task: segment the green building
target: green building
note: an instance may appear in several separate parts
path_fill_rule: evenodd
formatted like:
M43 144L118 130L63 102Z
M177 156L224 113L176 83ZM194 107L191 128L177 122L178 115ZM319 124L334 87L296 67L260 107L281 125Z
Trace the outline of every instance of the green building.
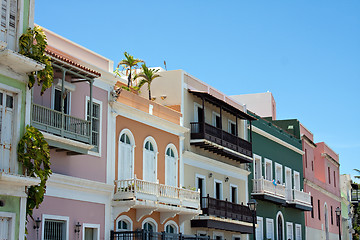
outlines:
M304 211L311 211L311 205L310 194L303 192L303 167L302 156L303 154L301 141L279 127L264 119L257 116L258 120L253 122L252 131L253 155L254 159L249 177L249 187L250 197L256 199L257 203L257 217L256 240L262 239L283 240L292 239L296 240L305 239L305 224Z
M29 26L33 26L34 0L2 0L0 31L0 239L12 240L19 239L24 239L25 233L26 207L26 187L39 183L37 179L27 177L22 175L22 169L17 160L17 145L24 132L26 124L30 124L30 115L31 93L27 88L28 78L27 74L31 72L43 69L43 65L18 53L18 45L19 39L22 34Z

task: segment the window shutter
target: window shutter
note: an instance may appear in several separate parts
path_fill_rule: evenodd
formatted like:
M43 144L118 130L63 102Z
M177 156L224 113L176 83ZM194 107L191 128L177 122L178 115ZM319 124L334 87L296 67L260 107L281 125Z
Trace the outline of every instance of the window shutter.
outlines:
M0 239L3 240L8 240L10 239L10 235L9 226L10 218L2 217L0 217Z
M0 137L0 170L6 172L10 172L11 152L12 145L13 125L13 106L14 108L13 96L9 94L1 93L2 97L0 109L0 121L1 125L0 126L1 130Z

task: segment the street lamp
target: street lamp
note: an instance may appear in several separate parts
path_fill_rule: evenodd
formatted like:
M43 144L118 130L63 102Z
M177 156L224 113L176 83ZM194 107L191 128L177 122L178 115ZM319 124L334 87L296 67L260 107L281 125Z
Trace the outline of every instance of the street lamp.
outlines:
M255 199L250 199L250 200L247 204L249 208L252 213L253 221L253 237L254 235L253 239L256 240L256 232L255 225L256 209L257 203Z
M75 234L77 234L77 239L79 239L79 236L81 225L78 221L75 226Z
M35 225L33 227L36 231L37 235L37 239L39 239L39 230L41 221L38 216L37 219L35 221Z
M341 210L338 206L335 211L337 217L337 221L339 229L339 240L341 240L341 235L340 224L340 220Z

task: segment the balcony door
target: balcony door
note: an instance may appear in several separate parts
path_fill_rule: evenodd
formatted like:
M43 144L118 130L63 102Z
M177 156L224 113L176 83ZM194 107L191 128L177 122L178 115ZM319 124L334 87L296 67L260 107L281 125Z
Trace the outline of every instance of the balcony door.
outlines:
M16 26L18 21L17 0L2 0L1 7L1 14L0 35L0 40L5 42L8 44L8 48L15 51L16 49Z
M143 178L145 181L156 182L157 178L156 163L156 154L155 149L156 151L155 145L152 141L148 140L149 141L146 141L144 149L144 157L143 162L144 160L143 171Z
M57 88L54 88L52 103L53 101L53 105L52 108L57 111L60 112L61 112L61 90ZM66 92L65 90L64 107L64 113L66 114L70 114L70 105L69 107L70 101L70 92Z
M257 156L255 156L254 161L254 179L260 179L262 176L262 170L261 157Z
M167 185L176 187L177 185L177 158L173 149L174 148L168 147L166 151L165 160L166 169L165 174L165 184Z
M14 98L12 94L8 92L0 91L0 172L4 171L5 172L10 172L10 163L12 158L11 156L12 140L13 132L14 110Z
M288 200L292 200L291 195L292 197L292 178L291 169L286 167L285 170L285 177L286 193L286 199Z
M123 133L120 138L119 147L118 171L118 179L121 180L125 180L132 179L134 171L133 166L133 146L131 143L130 137L127 133Z

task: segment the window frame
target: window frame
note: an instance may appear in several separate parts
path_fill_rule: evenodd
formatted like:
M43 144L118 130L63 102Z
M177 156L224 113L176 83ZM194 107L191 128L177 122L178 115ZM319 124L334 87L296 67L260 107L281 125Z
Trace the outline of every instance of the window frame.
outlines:
M100 240L100 224L93 224L87 223L83 223L82 226L82 239L85 240L85 228L89 228L96 229L96 238L93 238L93 240Z
M268 223L271 223L272 229L271 235L270 239L274 240L274 219L268 218L266 218L266 239L269 239L268 234Z
M228 133L233 134L235 137L236 135L237 130L236 127L236 122L229 119L228 120ZM235 133L233 133L235 134L231 133L231 126L232 124L235 125Z
M172 225L174 226L176 230L175 234L178 234L179 232L179 227L175 221L171 220L167 221L164 225L164 232L166 232L166 228L167 226Z
M213 239L215 240L217 239L215 238L220 236L222 240L226 240L224 238L224 232L217 231L213 231Z
M220 183L220 199L218 200L223 200L223 182L221 180L215 179L214 180L214 190L213 195L215 199L217 199L216 196L216 183Z
M222 120L220 114L214 111L212 111L212 126L213 126L219 129L222 129ZM216 126L216 117L219 117L220 119L220 126L221 124L220 128Z
M264 161L265 166L264 167L264 178L269 181L272 181L273 179L273 161L269 159L265 158ZM266 178L268 177L267 174L267 163L270 163L270 169L271 167L270 175L270 179Z
M300 224L295 224L295 240L302 240L302 225ZM299 227L300 229L300 239L297 238L297 236L296 232Z
M286 239L289 239L289 238L288 235L289 234L288 230L288 226L291 226L291 230L292 228L291 233L291 237L290 239L292 240L294 240L294 227L292 222L286 222Z
M133 222L131 218L125 215L121 215L123 216L119 216L116 220L116 228L115 226L116 231L124 231L119 229L118 228L118 222L121 221L126 221L128 222L130 227L129 231L133 231Z
M9 228L10 232L9 230L9 240L14 240L18 238L15 238L16 233L15 232L15 226L16 214L11 212L0 212L0 217L8 218L10 219Z
M121 144L123 144L120 140L122 135L125 134L127 134L128 135L130 140L130 144L132 148L131 156L132 166L132 176L134 179L135 173L135 161L134 157L135 147L135 139L130 129L124 128L124 130L123 128L119 134L118 145L118 154L117 159L118 167L117 178L119 181L120 177L119 179L120 157L120 148Z
M294 181L293 185L293 189L300 191L301 190L300 173L297 171L293 170L293 181ZM298 179L298 181L295 180Z
M145 180L144 175L145 177L145 173L144 169L145 165L146 157L145 158L146 151L150 151L146 149L145 146L148 141L153 144L155 157L155 181L157 181L158 173L158 148L157 144L155 140L152 136L147 136L149 137L146 137L143 143L143 150L142 148L143 156L143 170L142 179Z
M89 154L94 156L101 157L101 152L102 140L101 142L102 136L102 118L103 112L102 105L102 101L98 100L93 97L93 103L99 104L100 105L99 128L99 137L98 142L99 140L98 152L92 151L91 148L88 152ZM87 104L89 100L90 102L90 97L88 96L86 96L85 103L85 119L87 119L88 111Z
M230 202L232 202L232 196L233 198L232 193L232 188L235 188L236 190L236 194L235 198L236 196L235 201L236 199L235 203L238 204L239 201L238 198L239 193L238 195L238 189L239 189L237 185L230 183L230 189L229 193L230 191L229 197L230 195Z
M254 162L255 163L256 160L259 160L260 168L260 173L259 176L261 177L257 179L261 179L263 176L264 178L262 171L263 173L262 158L262 157L258 155L254 154L253 153ZM253 165L253 177L255 180L255 172L256 170L255 165L254 163Z
M166 176L170 173L167 173L167 163L168 165L167 156L167 151L169 148L173 150L174 154L175 164L176 182L175 187L177 187L179 185L178 182L179 177L177 176L179 175L178 171L178 165L179 157L178 152L176 146L172 143L170 143L166 146L165 151L165 182L166 184L166 179L168 179L168 176Z
M255 229L256 238L259 239L263 239L264 235L264 224L263 217L261 217L257 216L257 225L256 229ZM256 230L259 229L260 229L260 235L262 236L257 236L257 232ZM259 224L260 223L262 224Z
M44 239L44 235L45 223L46 220L56 220L65 221L66 229L65 240L69 240L69 218L68 216L52 215L46 214L42 214L42 218L41 235L41 239Z
M202 105L196 102L194 102L194 122L199 122L198 115L198 108L200 108L204 110L202 111L205 111L205 107L204 105L204 109L203 109ZM205 116L204 118L204 122L206 122L205 120ZM203 113L205 113L206 116L206 112Z
M283 182L283 166L280 164L276 162L275 163L275 180L277 180L277 168L280 168L281 170L280 174L281 172L280 179L280 183L276 183L279 184L281 184L282 186Z
M154 225L155 229L153 232L158 232L158 225L157 223L153 218L149 217L143 220L141 225L143 230L144 228L145 223L149 222L150 223Z

